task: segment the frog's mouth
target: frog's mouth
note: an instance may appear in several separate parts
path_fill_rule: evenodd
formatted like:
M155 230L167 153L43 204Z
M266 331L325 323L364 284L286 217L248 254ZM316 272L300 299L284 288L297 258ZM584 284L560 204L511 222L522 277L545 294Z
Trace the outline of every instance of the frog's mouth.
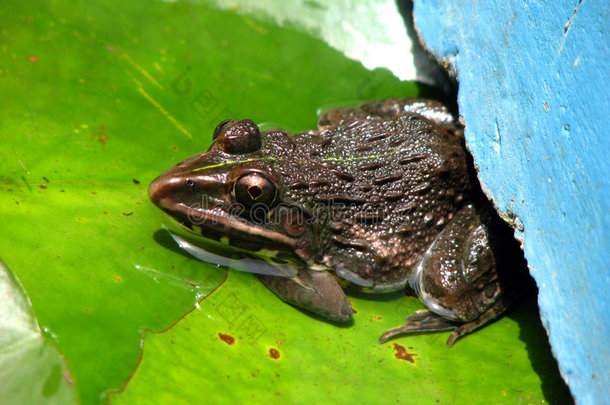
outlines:
M215 210L193 207L181 203L174 206L172 210L161 208L193 233L204 238L214 240L233 247L242 249L252 252L262 249L267 249L284 252L296 252L298 248L297 240L278 232L249 223L240 217Z
M248 224L241 218L232 218L230 215L206 212L206 221L197 221L198 225L177 218L185 214L177 215L176 211L170 212L164 209L169 214L164 221L164 227L170 234L178 246L194 257L202 261L256 274L286 277L294 277L300 268L306 268L316 271L330 270L329 268L317 264L309 260L301 249L297 248L297 241L287 236ZM202 215L202 210L196 210L198 215ZM185 206L184 211L193 210Z
M300 264L284 261L278 262L275 258L275 252L261 250L257 252L251 252L231 247L219 242L203 237L184 225L172 220L173 218L167 217L164 226L179 247L194 257L205 262L223 266L238 270L256 274L287 277L292 277L297 274Z
M271 262L276 265L312 266L310 257L302 247L300 241L282 233L251 224L241 217L227 213L219 209L203 208L182 203L178 203L168 198L152 198L150 199L170 217L164 222L172 234L188 239L189 243L193 243L197 245L206 245L201 248L208 252L217 251L222 256L233 256L237 255L255 257L266 262Z

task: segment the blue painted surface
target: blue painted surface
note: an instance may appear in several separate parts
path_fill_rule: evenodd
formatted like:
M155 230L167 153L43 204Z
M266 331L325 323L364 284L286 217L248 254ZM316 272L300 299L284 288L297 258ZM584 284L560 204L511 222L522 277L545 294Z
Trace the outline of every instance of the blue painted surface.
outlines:
M513 212L523 226L517 235L523 240L526 257L540 290L539 299L541 315L562 374L578 404L600 404L609 402L610 371L610 279L608 266L610 255L610 129L610 3L600 0L545 2L541 1L515 2L493 1L419 0L415 2L416 23L426 45L438 58L449 62L458 75L460 112L466 123L466 139L478 165L483 186L502 212Z

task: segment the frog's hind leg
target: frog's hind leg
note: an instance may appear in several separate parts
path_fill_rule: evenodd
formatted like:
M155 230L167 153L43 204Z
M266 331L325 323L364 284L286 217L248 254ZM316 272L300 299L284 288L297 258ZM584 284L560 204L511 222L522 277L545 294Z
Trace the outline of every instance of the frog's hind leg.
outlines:
M479 212L473 205L468 205L457 213L433 242L409 277L409 284L429 310L417 312L408 318L404 325L386 332L380 340L385 341L394 335L454 330L446 343L451 347L458 338L476 329L500 316L521 294L521 272L527 271L521 251L510 233L506 233L499 228L501 220L493 216L488 212Z

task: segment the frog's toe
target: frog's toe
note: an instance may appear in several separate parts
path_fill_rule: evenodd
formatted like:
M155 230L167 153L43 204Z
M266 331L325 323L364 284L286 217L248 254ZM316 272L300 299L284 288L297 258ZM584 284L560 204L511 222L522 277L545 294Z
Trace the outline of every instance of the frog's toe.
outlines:
M382 335L379 339L379 343L383 343L398 335L408 335L412 334L437 332L453 330L445 344L449 347L453 346L456 340L467 334L496 319L507 309L503 300L499 300L483 314L477 318L468 322L463 323L449 320L429 310L418 310L406 319L405 324L389 330Z
M348 300L343 291L332 274L327 271L315 271L304 269L300 269L294 277L282 277L259 275L259 279L280 298L286 302L319 315L329 320L336 322L345 322L352 319L352 309Z
M418 310L406 319L405 324L389 330L384 333L379 339L379 343L383 343L398 335L407 335L421 333L437 332L457 329L456 328L456 324L428 310Z
M452 332L446 343L449 348L454 344L456 340L467 334L496 319L503 313L506 311L506 303L502 300L498 300L493 306L480 316L472 321L461 324Z

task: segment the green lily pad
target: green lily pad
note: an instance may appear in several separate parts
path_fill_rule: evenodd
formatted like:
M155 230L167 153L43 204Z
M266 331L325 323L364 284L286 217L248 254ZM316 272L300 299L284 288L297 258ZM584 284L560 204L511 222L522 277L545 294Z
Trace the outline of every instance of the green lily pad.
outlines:
M541 368L543 375L556 373L538 320L534 302L525 303L513 314L460 341L451 350L444 345L449 333L434 334L400 338L381 345L376 342L382 332L403 322L406 315L424 307L415 299L395 295L379 300L351 297L355 312L353 325L341 327L319 320L282 302L250 275L231 270L226 282L173 328L163 333L145 335L143 361L124 392L110 395L112 404L196 402L202 398L214 403L275 402L300 403L401 403L545 403L545 395L552 404L570 401L555 375L551 391L545 393L549 380L533 371L530 353L547 353ZM534 336L525 337L523 328L533 331Z
M161 229L161 213L147 201L146 185L163 170L210 145L212 131L218 122L231 116L281 124L294 131L313 127L320 107L388 97L419 95L418 85L398 81L388 70L367 70L314 35L237 9L219 10L204 2L89 1L81 4L62 0L43 3L31 0L6 2L0 11L0 94L5 101L0 112L0 215L3 219L0 255L23 284L43 329L52 331L67 362L78 400L86 404L105 401L108 391L115 402L141 400L150 402L206 395L223 400L257 398L273 384L281 397L296 400L327 396L338 401L389 398L411 387L436 399L464 398L498 391L509 403L520 397L532 402L554 397L548 392L564 393L533 303L515 312L515 319L504 318L447 351L442 334L395 341L405 349L397 353L392 343L378 346L376 339L386 328L402 322L407 311L421 306L416 300L395 297L391 300L353 299L358 313L354 325L343 329L316 319L280 302L249 274L239 274L198 262L179 250ZM45 378L43 371L20 375L18 365L8 364L6 369L15 371L15 384L27 387ZM239 319L226 314L233 301L246 308ZM264 324L264 332L255 340L256 324L250 314ZM514 368L510 378L497 376Z
M74 385L64 359L52 338L42 333L33 314L30 303L19 282L1 260L0 263L0 382L0 403L45 404L57 404L64 405L77 403Z

